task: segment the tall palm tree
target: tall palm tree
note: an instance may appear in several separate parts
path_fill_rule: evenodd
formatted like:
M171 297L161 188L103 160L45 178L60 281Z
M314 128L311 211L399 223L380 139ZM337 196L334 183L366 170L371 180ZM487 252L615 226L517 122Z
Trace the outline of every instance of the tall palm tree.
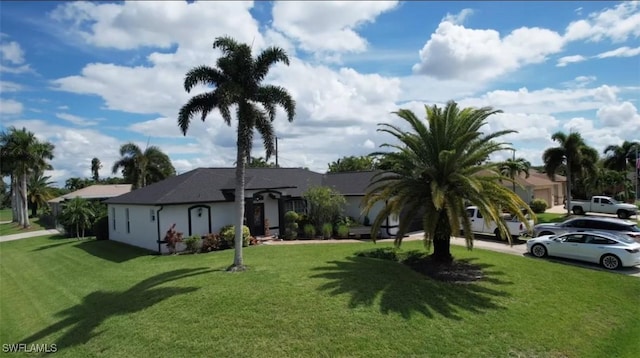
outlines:
M47 201L55 197L52 190L52 186L54 183L50 180L52 176L45 176L41 173L38 173L29 177L28 189L29 193L29 202L33 205L31 206L32 212L32 216L37 216L37 211L39 207L47 206Z
M235 195L236 206L234 263L228 270L235 271L244 269L242 253L242 231L244 212L245 165L250 156L254 129L261 135L266 152L267 161L274 151L274 129L272 124L276 115L276 105L284 108L289 122L293 121L295 114L295 102L284 87L262 84L272 66L279 62L289 65L289 59L285 51L278 47L269 47L254 58L250 46L226 37L216 37L212 48L222 50L222 56L216 60L216 67L200 66L191 69L185 76L184 87L188 93L198 84L207 85L212 90L194 96L181 108L178 118L179 127L185 136L193 116L200 114L202 122L212 110L218 109L227 125L232 125L231 106L235 107L237 123L237 149Z
M562 132L557 132L552 135L552 139L560 144L558 147L548 148L543 154L543 160L546 173L551 180L555 180L556 173L564 166L567 180L567 199L566 206L568 215L571 215L571 208L572 188L577 178L581 178L590 175L597 176L597 169L596 164L598 160L598 154L596 150L586 145L580 133L574 131L568 135Z
M636 148L640 149L640 142L623 141L622 145L609 145L604 149L604 153L606 156L604 160L604 164L605 168L618 171L627 171L631 165L632 168L636 162Z
M480 164L492 153L509 149L505 143L495 142L494 139L514 131L506 131L484 134L481 130L490 115L502 112L489 107L460 109L455 102L448 102L445 108L426 106L426 121L422 121L410 110L402 109L394 113L409 124L411 131L403 131L398 125L380 124L378 131L390 134L401 143L381 145L396 151L373 153L391 162L390 169L374 176L364 198L365 210L369 210L378 202L386 203L373 222L372 229L374 236L389 215L411 214L401 218L395 244L399 246L406 230L416 214L422 212L422 222L425 234L425 243L428 249L433 243L434 251L432 257L437 261L450 262L453 258L450 252L450 237L462 227L468 248L473 246L470 221L465 209L467 202L477 206L483 217L496 223L502 235L510 239L510 235L501 214L503 210L508 210L524 221L523 207L530 212L526 203L510 190L501 184L499 180L506 179L496 169L495 164Z
M513 192L516 192L516 178L524 173L526 178L530 177L529 171L531 167L531 163L523 158L510 158L505 161L498 164L498 168L500 172L500 174L512 180L512 186Z
M75 227L76 238L80 239L80 233L81 231L84 238L85 228L90 225L90 224L94 216L89 200L79 197L74 197L74 198L63 203L61 215L62 222Z
M18 222L25 228L29 227L28 202L28 189L27 182L30 175L52 169L51 165L47 161L53 158L54 145L48 142L41 142L35 137L34 133L26 130L26 128L19 130L14 127L10 127L7 131L3 131L0 135L0 148L2 159L11 163L4 169L9 170L13 173L12 177L14 178L12 188L16 194L15 201L15 205L17 209Z
M130 142L122 145L120 149L121 158L113 164L112 173L116 174L121 167L123 175L126 181L132 184L132 189L137 189L162 180L168 177L175 175L175 170L168 156L155 146L148 147L143 151L135 144Z
M92 177L95 182L99 182L99 171L102 167L102 164L100 160L96 157L94 157L91 162L91 167Z

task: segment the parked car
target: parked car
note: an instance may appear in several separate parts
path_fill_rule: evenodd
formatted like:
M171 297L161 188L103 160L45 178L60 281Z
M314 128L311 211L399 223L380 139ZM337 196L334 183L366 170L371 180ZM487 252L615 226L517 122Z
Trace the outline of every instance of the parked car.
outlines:
M604 196L593 196L590 201L576 200L571 200L570 210L577 215L582 215L588 212L600 213L615 214L622 219L626 219L633 215L637 215L638 207L632 204L621 203L610 197Z
M470 206L466 208L466 210L471 222L471 228L473 233L488 234L494 234L498 240L503 240L502 235L498 229L495 222L486 223L483 217L476 206ZM512 237L516 238L524 234L530 234L526 223L519 221L517 217L506 213L504 217L507 228ZM534 220L529 219L529 227L532 228L534 224Z
M579 217L572 218L560 223L545 223L535 225L533 229L533 236L536 237L548 235L556 235L570 232L593 231L602 231L625 235L640 242L640 229L635 222L620 219L604 217Z
M640 244L634 240L622 235L595 231L593 232L572 232L559 235L547 235L531 239L527 241L527 248L529 253L536 257L554 256L584 261L599 264L607 269L614 270L619 268L640 265Z

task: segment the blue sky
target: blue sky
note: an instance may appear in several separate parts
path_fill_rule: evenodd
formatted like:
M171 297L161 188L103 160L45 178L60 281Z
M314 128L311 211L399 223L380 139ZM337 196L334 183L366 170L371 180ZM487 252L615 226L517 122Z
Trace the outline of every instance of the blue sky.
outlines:
M228 35L253 45L256 52L272 44L285 48L291 57L291 66L275 66L266 81L288 87L298 104L296 120L290 125L282 116L276 120L281 166L305 166L323 173L330 162L344 155L365 155L391 139L376 131L378 122L398 122L391 112L404 107L423 114L423 106L455 100L464 106L492 106L505 112L490 119L487 130L515 129L519 132L508 137L520 155L538 166L543 150L553 145L549 136L557 131L579 130L590 144L598 149L627 140L640 140L640 6L638 2L348 2L157 2L147 1L100 3L43 1L0 3L1 102L2 130L10 126L24 127L56 145L52 176L60 185L70 176L90 176L90 160L97 156L104 164L101 175L108 176L121 144L132 141L143 147L150 143L166 151L180 173L201 166L232 166L235 160L235 130L224 125L217 111L204 122L194 121L185 137L178 130L176 116L181 105L204 88L186 94L181 84L187 70L199 64L213 64L219 54L210 48L215 36ZM253 156L265 155L260 142L254 143ZM502 153L494 159L509 157L512 153Z

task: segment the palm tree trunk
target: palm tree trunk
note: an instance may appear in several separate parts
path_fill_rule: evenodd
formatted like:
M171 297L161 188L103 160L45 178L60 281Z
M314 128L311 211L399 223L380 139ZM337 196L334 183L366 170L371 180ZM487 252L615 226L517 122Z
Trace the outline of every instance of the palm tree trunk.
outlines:
M450 225L446 210L441 210L439 216L438 222L433 240L434 251L431 258L435 261L443 263L451 263L453 260L450 250L450 244L452 231Z
M12 173L10 179L11 183L11 198L12 218L12 222L20 222L18 204L18 182L16 176Z
M567 180L567 191L566 195L567 199L566 204L567 214L571 216L571 195L572 185L571 168L569 159L566 160L567 168L566 172L567 176L566 178Z
M34 202L32 206L32 216L35 217L37 216L38 204L37 202Z
M77 220L76 223L76 238L79 239L79 224Z
M29 219L28 211L27 192L27 175L24 171L21 176L21 183L20 198L21 202L20 205L21 219L22 219L20 224L25 228L27 228L30 226Z
M242 121L239 121L238 127L237 150L235 194L236 206L235 236L234 240L235 248L235 252L233 265L227 270L232 271L241 271L245 269L243 262L243 257L242 253L243 245L243 231L245 204L245 167L246 159L244 141L241 135L244 133Z

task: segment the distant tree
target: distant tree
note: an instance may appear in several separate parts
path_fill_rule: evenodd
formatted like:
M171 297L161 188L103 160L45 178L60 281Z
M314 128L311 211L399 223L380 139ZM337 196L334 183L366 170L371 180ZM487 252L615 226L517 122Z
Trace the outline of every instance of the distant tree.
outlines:
M40 173L36 174L29 177L28 187L29 197L29 201L31 204L32 215L33 217L37 216L38 208L47 206L47 201L52 199L55 197L52 186L51 176L44 176Z
M115 174L121 169L125 181L132 184L133 189L141 188L148 185L165 179L176 174L176 172L168 156L155 146L150 146L143 151L135 144L130 142L121 146L120 151L121 158L115 162L112 169L112 173Z
M341 172L364 171L375 170L377 167L376 162L374 157L370 156L345 156L335 161L328 164L328 172L331 173Z
M519 158L515 159L510 158L505 161L498 163L498 168L501 174L502 175L509 178L513 181L512 186L513 191L516 192L516 178L524 173L526 178L528 178L530 174L529 173L531 166L530 162L523 158Z
M275 163L270 163L266 161L263 157L251 157L248 163L248 167L251 168L274 168L276 167Z
M96 157L94 157L91 162L91 167L92 177L95 182L99 182L99 171L102 167L102 164L100 160Z
M578 132L573 132L568 135L562 132L557 132L552 135L552 139L560 144L559 146L547 149L543 154L543 160L546 173L551 180L554 180L556 172L564 165L566 171L567 181L567 212L571 215L571 203L572 189L575 182L584 176L593 175L597 175L597 171L596 164L598 160L598 154L596 150L588 146Z
M604 150L605 157L604 162L604 167L608 169L619 171L626 171L630 168L634 168L636 161L636 147L640 152L640 142L635 142L625 141L620 145L609 145Z
M260 134L266 151L266 161L274 151L275 134L272 122L275 120L277 105L284 109L289 122L293 121L295 114L295 102L285 88L273 85L265 85L263 82L272 66L278 63L289 65L289 59L285 51L278 47L270 47L261 52L257 57L253 58L251 46L238 42L231 37L216 37L212 48L222 50L222 56L217 59L215 67L207 66L198 66L186 73L184 84L185 91L190 92L199 84L206 85L209 91L194 96L181 108L178 118L179 127L185 135L193 118L198 114L203 122L209 113L218 109L225 123L230 126L232 121L231 109L235 107L238 124L237 131L236 175L235 180L235 252L233 265L229 267L229 271L240 271L245 269L242 255L245 183L245 171L246 163L250 156L254 129Z
M7 131L0 132L0 155L3 164L1 169L3 174L10 174L12 183L12 191L14 195L12 206L14 209L14 220L16 220L25 228L30 227L28 211L28 179L30 175L52 169L48 161L52 159L54 147L52 143L39 141L35 136L33 132L27 131L26 128L19 130L14 127L9 127Z

